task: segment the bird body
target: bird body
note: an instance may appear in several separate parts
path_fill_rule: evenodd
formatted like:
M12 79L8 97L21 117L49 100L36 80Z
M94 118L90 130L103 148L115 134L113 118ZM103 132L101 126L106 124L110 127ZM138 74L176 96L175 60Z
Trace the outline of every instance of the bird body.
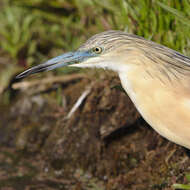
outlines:
M123 87L135 105L138 110L146 121L161 135L165 137L171 141L190 149L190 94L187 93L185 89L178 84L174 87L171 83L165 84L161 83L159 80L155 81L155 79L147 79L145 75L144 77L135 75L136 71L130 71L126 77L126 73L121 73L119 74L121 81Z
M158 133L171 141L190 149L190 58L187 57L173 50L138 36L119 31L106 31L92 37L75 52L70 52L57 57L37 66L31 68L18 75L18 79L34 73L54 69L61 66L88 67L95 67L99 68L110 69L118 73L123 87L143 117Z

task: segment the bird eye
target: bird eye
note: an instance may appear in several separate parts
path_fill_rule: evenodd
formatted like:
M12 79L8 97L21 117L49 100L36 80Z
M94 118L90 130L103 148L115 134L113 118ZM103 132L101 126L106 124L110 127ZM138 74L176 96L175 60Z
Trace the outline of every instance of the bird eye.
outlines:
M100 47L94 47L93 50L94 53L99 54L101 53L103 49Z

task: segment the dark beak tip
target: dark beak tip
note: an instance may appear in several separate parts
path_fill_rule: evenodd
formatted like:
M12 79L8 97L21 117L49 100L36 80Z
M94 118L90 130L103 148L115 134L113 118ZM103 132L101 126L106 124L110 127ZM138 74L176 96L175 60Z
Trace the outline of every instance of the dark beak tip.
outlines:
M24 73L26 72L23 72L21 73L17 75L16 75L15 79L21 79L25 77L26 76L28 76Z
M16 76L15 79L19 79L23 78L20 74Z

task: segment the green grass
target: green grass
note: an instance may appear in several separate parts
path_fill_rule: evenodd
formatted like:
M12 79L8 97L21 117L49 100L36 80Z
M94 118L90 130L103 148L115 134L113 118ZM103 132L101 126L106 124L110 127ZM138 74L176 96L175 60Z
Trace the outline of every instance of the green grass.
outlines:
M55 0L10 0L3 4L3 8L0 14L0 26L1 28L0 35L1 42L0 46L3 52L7 52L9 56L16 60L20 63L19 59L24 59L26 61L26 65L36 64L47 58L47 56L52 56L57 55L63 52L75 49L90 36L94 34L105 30L112 29L125 30L131 33L134 33L182 52L187 55L189 55L190 24L190 4L189 0L174 0L170 1L166 0L159 1L151 0L143 0L139 1L133 0L101 0L67 0L63 1Z
M173 184L173 188L177 190L177 189L180 190L189 190L190 188L190 175L188 172L185 176L189 184Z
M28 60L33 55L36 50L36 43L37 43L33 38L34 32L36 31L35 28L34 24L36 19L36 17L28 13L27 11L17 7L6 6L3 10L0 15L0 21L1 19L0 25L1 31L0 29L0 34L2 38L1 43L1 48L8 53L11 58L15 59L20 58L24 58ZM22 53L22 56L18 55Z

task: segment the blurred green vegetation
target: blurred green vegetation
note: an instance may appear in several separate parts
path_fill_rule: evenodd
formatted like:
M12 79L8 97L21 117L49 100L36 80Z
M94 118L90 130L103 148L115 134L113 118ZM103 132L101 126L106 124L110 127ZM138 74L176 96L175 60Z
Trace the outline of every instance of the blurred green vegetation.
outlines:
M190 175L188 172L185 176L186 179L189 184L173 184L173 188L177 190L177 189L180 190L189 190L190 188Z
M111 29L125 30L131 33L137 34L151 40L156 41L172 48L180 51L185 54L189 54L190 23L190 0L174 0L170 1L166 0L159 1L153 0L143 0L139 1L133 0L101 0L53 0L4 0L1 4L0 21L0 41L1 39L0 47L1 54L2 56L2 51L7 53L6 55L11 57L18 64L22 66L28 66L32 64L36 64L40 62L48 56L53 56L63 52L77 48L84 40L93 34L106 30Z

